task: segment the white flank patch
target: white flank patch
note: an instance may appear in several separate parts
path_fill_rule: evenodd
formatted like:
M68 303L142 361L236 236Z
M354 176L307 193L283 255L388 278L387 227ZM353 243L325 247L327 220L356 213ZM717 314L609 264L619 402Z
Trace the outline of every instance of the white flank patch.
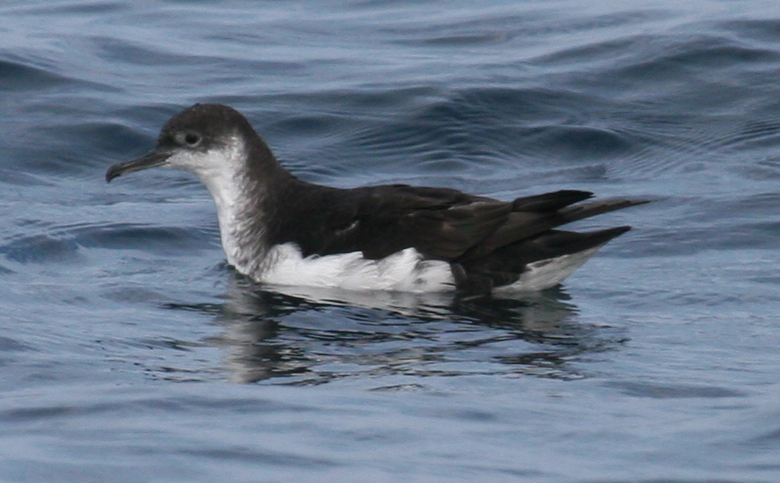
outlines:
M270 284L337 288L347 290L379 290L420 293L453 291L455 287L454 280L449 263L444 261L426 260L413 248L406 249L379 260L365 259L360 251L343 254L303 257L298 247L291 243L274 246L267 255L266 268L261 272L259 281Z
M550 288L560 283L569 276L578 268L596 253L602 245L583 251L554 258L539 261L528 264L525 270L518 281L512 284L495 288L495 292L522 291L538 291Z

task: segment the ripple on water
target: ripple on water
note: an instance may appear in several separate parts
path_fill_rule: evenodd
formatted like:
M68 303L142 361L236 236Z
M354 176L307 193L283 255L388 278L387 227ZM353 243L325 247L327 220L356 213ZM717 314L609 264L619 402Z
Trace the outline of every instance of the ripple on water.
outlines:
M512 170L516 184L532 167L550 169L561 167L573 169L628 156L642 149L643 138L626 129L617 129L602 121L580 119L580 107L593 103L593 99L563 90L528 88L487 88L466 88L450 92L422 92L418 104L365 125L346 126L348 130L337 137L327 137L328 144L317 146L317 158L333 172L365 173L369 164L374 173L385 173L385 179L401 175L403 180L413 176L434 176L445 172L448 178L467 176L474 182L481 178L505 178L507 169ZM314 126L320 130L323 123L319 119Z
M0 85L4 89L17 92L27 90L38 91L42 89L47 89L58 88L73 84L77 84L77 81L54 73L43 68L31 66L20 60L9 60L6 56L6 60L0 60Z
M193 250L214 248L208 238L199 229L132 224L80 224L68 226L56 226L42 227L47 233L18 237L0 247L0 253L13 262L25 264L70 263L79 263L85 260L81 248L133 249L159 253L168 255L175 254L191 256Z
M732 398L745 397L747 394L741 391L717 386L669 384L659 384L644 382L614 382L604 383L609 387L614 387L623 393L631 396L658 399L697 398Z
M59 263L77 263L85 261L82 254L79 253L78 245L73 239L66 239L56 238L42 234L40 235L28 236L14 241L0 248L0 253L3 253L7 259L18 263L27 264L31 263L36 264Z

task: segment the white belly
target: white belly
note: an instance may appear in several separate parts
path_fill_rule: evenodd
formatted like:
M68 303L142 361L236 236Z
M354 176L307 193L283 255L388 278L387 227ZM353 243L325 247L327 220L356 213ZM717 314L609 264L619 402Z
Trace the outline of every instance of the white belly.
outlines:
M346 290L369 291L373 290L415 293L431 293L453 291L456 287L450 264L444 261L426 260L412 247L379 260L364 259L361 252L319 256L303 257L296 244L288 243L270 249L260 273L248 274L260 282L275 285L342 289ZM560 283L597 252L600 246L580 252L540 261L529 264L516 283L495 288L496 292L538 291L552 287Z
M290 243L275 246L269 251L264 268L259 275L252 277L263 283L292 286L301 286L335 288L347 290L377 290L422 293L451 291L456 288L449 263L435 260L425 260L414 248L409 248L379 260L365 259L360 251L342 254L303 257L298 247Z

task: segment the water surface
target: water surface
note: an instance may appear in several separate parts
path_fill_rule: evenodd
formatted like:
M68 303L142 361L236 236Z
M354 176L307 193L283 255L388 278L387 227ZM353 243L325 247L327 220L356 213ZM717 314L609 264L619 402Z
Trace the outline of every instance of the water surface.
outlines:
M780 10L774 1L612 2L330 2L108 2L62 0L4 3L0 10L0 344L1 381L0 478L5 481L263 481L774 482L780 474L780 356L778 249L780 245ZM266 290L235 274L224 262L213 205L204 187L186 173L153 170L104 184L105 168L149 151L164 120L194 102L225 102L244 112L289 169L305 180L346 187L395 182L452 187L503 199L560 189L587 189L602 197L648 197L655 202L578 224L582 229L630 224L636 229L611 243L560 287L540 294L506 299L459 300L451 297Z

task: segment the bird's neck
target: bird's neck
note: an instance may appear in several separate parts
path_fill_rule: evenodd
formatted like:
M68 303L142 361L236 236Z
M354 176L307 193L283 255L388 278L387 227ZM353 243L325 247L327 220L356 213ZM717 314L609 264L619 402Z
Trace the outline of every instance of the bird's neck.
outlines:
M266 231L266 215L263 208L264 190L250 182L244 176L213 178L207 185L215 202L222 244L229 264L233 265L239 272L250 275L258 271L267 254Z
M205 176L198 174L211 194L216 206L221 239L228 263L235 267L239 272L256 278L265 270L271 261L267 260L269 249L267 230L272 208L275 204L274 195L268 187L278 188L293 177L288 173L272 158L267 158L263 166L253 166L240 163L231 163L241 168L209 173ZM245 153L235 153L236 156L245 156Z

